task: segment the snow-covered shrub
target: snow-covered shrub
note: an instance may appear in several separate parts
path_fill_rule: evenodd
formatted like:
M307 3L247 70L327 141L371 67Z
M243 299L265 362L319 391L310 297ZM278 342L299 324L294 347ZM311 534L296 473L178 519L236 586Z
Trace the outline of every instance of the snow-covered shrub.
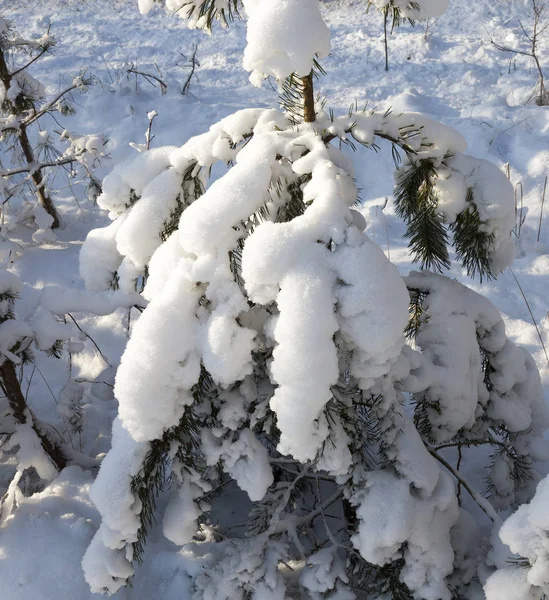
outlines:
M419 0L410 2L409 0L368 0L370 4L374 6L381 11L388 10L395 14L395 19L402 18L412 21L423 19L439 17L447 10L449 4L449 0Z
M272 75L295 95L289 111L246 109L229 116L180 147L155 148L117 166L106 179L98 204L109 212L113 223L90 233L80 255L81 274L90 290L141 289L149 304L134 327L116 377L115 394L120 404L111 445L91 494L103 520L82 562L91 591L113 593L130 580L153 522L156 495L170 491L162 523L165 536L184 549L195 598L237 600L386 598L436 600L467 597L468 586L477 585L475 570L464 575L472 550L454 533L468 521L460 507L454 478L494 523L500 523L496 509L523 501L535 479L531 463L548 455L542 435L548 424L534 360L507 339L503 322L494 305L462 285L427 270L404 279L365 233L365 219L355 208L357 194L351 162L339 148L342 142L377 149L379 140L390 141L397 163L395 198L397 213L406 221L410 250L422 267L441 272L450 265L450 246L470 275L492 278L513 261L513 188L496 166L465 154L466 143L458 133L417 114L366 112L337 117L314 106L313 69L329 51L329 33L315 0L243 0L249 22L245 63L255 84ZM490 501L474 490L453 462L450 446L461 453L479 445L491 448ZM236 4L223 0L190 1L192 24L206 26ZM227 163L227 173L208 186L207 175L216 163ZM234 503L248 515L243 524L226 521Z
M449 0L419 0L415 1L405 0L367 0L368 8L373 6L380 11L383 17L384 35L385 67L386 72L389 69L388 46L389 21L391 21L391 34L395 28L399 26L402 20L409 22L413 27L418 19L422 21L441 16L448 8Z
M549 23L547 20L549 12L549 8L546 3L541 0L530 0L528 3L531 9L531 25L527 25L529 32L525 27L520 19L517 20L521 30L521 34L524 38L523 43L518 47L513 47L497 42L492 39L490 41L498 50L518 56L527 56L535 66L538 73L538 81L535 89L528 101L535 100L536 104L540 106L549 106L549 92L546 87L546 81L543 66L544 35L549 27Z
M130 295L119 292L96 295L86 292L49 287L43 288L37 310L30 320L20 320L15 311L16 300L22 288L22 283L16 275L2 267L0 271L0 387L4 394L0 401L0 449L13 465L15 456L16 472L7 492L0 504L0 523L9 516L18 493L18 484L26 472L33 467L40 479L50 481L56 476L58 471L66 466L68 457L64 445L65 440L51 433L34 415L21 388L21 369L33 359L33 349L42 350L57 358L61 357L64 343L68 345L71 352L81 349L82 343L78 341L79 331L64 319L66 314L83 310L100 315L109 314L120 306L143 305L142 299L136 294ZM70 381L61 392L58 405L61 416L66 423L69 435L81 429L82 388L76 381Z
M0 17L0 146L3 158L0 162L0 195L4 205L22 198L27 187L37 198L38 204L27 209L18 206L17 220L33 217L40 231L34 238L38 240L48 235L47 231L59 226L60 222L50 187L51 174L58 168L67 169L74 178L77 167L90 182L91 193L100 188L99 182L92 175L97 162L104 154L105 138L101 135L80 135L63 130L59 139L67 145L63 152L59 151L54 144L54 134L46 128L37 127L45 115L67 115L75 112L69 95L75 91L85 92L94 79L81 72L64 90L53 94L48 100L45 87L29 73L29 68L53 49L56 39L48 31L38 39L24 39L15 32L10 22Z

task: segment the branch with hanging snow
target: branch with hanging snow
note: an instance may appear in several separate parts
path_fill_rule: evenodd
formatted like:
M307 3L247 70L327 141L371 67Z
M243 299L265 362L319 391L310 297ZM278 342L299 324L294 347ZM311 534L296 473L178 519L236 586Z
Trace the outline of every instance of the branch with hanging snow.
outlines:
M28 173L31 175L45 168L66 165L72 163L77 162L77 157L73 157L69 158L62 159L41 163L36 163L28 164L23 167L11 170L0 170L0 177L4 177L7 178L16 175L24 173Z
M447 469L459 482L466 490L473 500L495 525L499 525L502 523L501 519L495 509L490 502L474 490L472 486L467 481L460 472L456 469L433 449L428 449L429 453Z
M50 112L59 110L56 106L61 99L71 92L78 89L81 90L85 89L93 83L93 78L91 77L86 78L82 75L74 78L72 85L62 91L53 99L21 121L21 127L26 127L39 119L47 113Z

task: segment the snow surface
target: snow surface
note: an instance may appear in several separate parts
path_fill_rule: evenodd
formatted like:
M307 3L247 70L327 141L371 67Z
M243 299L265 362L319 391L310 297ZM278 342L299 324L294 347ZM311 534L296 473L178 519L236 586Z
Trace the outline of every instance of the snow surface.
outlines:
M536 242L544 179L549 170L547 146L548 113L527 101L535 82L527 59L512 61L489 45L486 30L497 40L520 40L521 32L511 17L522 12L523 3L453 0L447 13L431 25L428 32L403 26L390 39L390 72L383 73L381 18L374 11L366 17L362 3L327 2L323 9L331 30L332 55L322 61L329 73L320 86L339 115L356 99L415 112L424 112L461 132L474 156L503 165L509 161L512 186L522 182L523 208L519 205L519 215L524 217L513 270L524 291L545 343L549 263L547 218L542 219L540 242ZM127 144L143 141L149 111L156 110L153 147L178 147L234 111L252 106L273 107L277 96L266 84L259 90L250 85L240 60L246 44L244 25L238 24L209 38L185 28L181 21L154 9L144 19L131 1L109 0L80 2L53 0L32 3L14 0L1 6L4 16L14 20L23 31L43 32L43 25L53 13L53 28L59 35L58 48L36 75L52 92L58 89L59 77L69 82L83 65L96 69L102 82L78 102L83 105L69 121L73 131L104 131L110 140L103 174L137 153ZM17 497L18 510L2 526L0 538L0 579L3 595L11 600L72 598L86 600L98 597L90 592L78 564L100 521L88 494L93 474L73 466L66 469L50 487L29 498ZM78 250L90 230L110 224L107 215L85 201L79 190L80 207L66 189L57 197L66 225L55 240L36 245L27 229L15 230L11 248L2 250L2 256L21 257L12 264L24 283L17 309L25 317L34 313L42 287L50 285L84 288L78 272ZM365 206L366 232L405 274L412 265L391 200L382 212L385 197L391 195L392 180L378 175L392 170L390 151L379 156L363 149L350 157ZM503 313L508 337L534 354L546 392L549 370L527 307L512 274L507 269L498 280L481 285L469 282L459 267L450 274L487 296ZM117 407L108 392L107 366L89 342L83 352L73 355L73 377L93 381L103 389L103 400L87 392L85 422L89 430L78 449L91 458L106 452L110 445L110 427ZM188 589L186 556L160 537L156 537L131 588L118 591L114 598L182 598ZM40 418L62 430L64 426L44 379L57 398L67 379L66 364L36 353L42 377L25 372L31 406ZM113 365L118 362L136 313L121 309L109 316L90 316L74 312L79 324L92 335ZM122 224L115 220L108 235L95 241L104 253L80 257L81 274L92 289L105 290L121 263L116 263L117 231ZM169 252L175 238L156 253L150 238L144 238L142 247L123 246L136 262L127 265L130 280L149 256L160 265L147 283L150 297L161 295L175 259ZM152 70L156 62L171 86L166 96L146 83L125 76L123 65L132 60ZM190 98L178 94L186 73L176 49L188 52L193 42L199 42L199 81L193 81ZM517 593L530 600L526 571L519 571L489 582L498 600L516 581ZM144 441L160 429L163 418L180 410L184 399L179 398L168 406L159 406L158 416L142 432ZM204 159L192 151L200 164L211 165L211 155L230 159L230 146L222 142L212 152L202 138L196 145L207 150ZM181 540L186 525L174 524L169 511L163 527L173 541ZM112 198L128 199L128 185L122 176L112 183ZM443 198L449 217L456 212L456 191L444 189ZM263 55L253 67L258 74L281 68ZM417 517L426 520L448 509L437 495L437 503ZM8 467L0 473L0 487L4 492L14 470ZM386 552L393 542L388 532L374 552ZM467 474L482 487L483 470L473 471ZM356 368L384 368L369 362L368 353ZM314 52L326 50L324 36L311 46ZM130 535L131 525L119 521L119 534ZM135 327L160 326L152 321L138 320ZM158 173L168 168L165 157L159 158ZM382 349L390 363L393 352L391 345ZM122 207L113 203L106 209L116 214ZM394 323L394 344L398 344L399 325ZM470 173L469 165L460 163L458 171ZM217 244L215 224L210 220L212 238ZM160 205L155 217L160 222L164 214ZM386 300L399 304L398 292ZM463 144L456 138L456 151L463 151ZM146 193L136 180L133 190ZM440 556L441 563L448 559L445 549ZM456 415L462 423L471 415ZM122 495L124 490L113 486L112 491ZM142 11L152 6L142 0ZM143 170L143 183L151 176ZM180 156L182 166L190 157ZM462 336L472 334L463 326ZM425 483L434 480L424 473ZM460 318L452 325L459 330Z

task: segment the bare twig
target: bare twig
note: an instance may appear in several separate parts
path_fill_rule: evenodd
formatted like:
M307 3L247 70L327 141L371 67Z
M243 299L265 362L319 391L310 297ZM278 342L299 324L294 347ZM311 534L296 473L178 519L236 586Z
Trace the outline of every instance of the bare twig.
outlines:
M525 215L523 215L523 187L522 182L518 182L515 186L515 220L518 216L517 237L520 238L521 231L522 225L525 219ZM520 211L518 208L518 199L517 192L520 188Z
M188 62L190 66L190 71L186 81L185 82L182 89L182 95L186 95L190 92L190 87L193 77L196 77L196 68L200 66L200 63L196 57L198 49L198 44L194 44L192 54ZM185 59L187 58L184 55L180 53Z
M0 170L0 176L5 177L10 177L18 174L25 173L33 174L34 173L45 168L52 167L60 166L70 164L76 162L76 158L74 157L53 161L41 163L36 163L28 164L22 167L8 171Z
M489 501L476 492L459 471L456 469L434 450L429 448L429 453L447 469L458 481L469 494L472 499L494 524L501 524L501 520L495 509Z
M537 323L535 319L529 302L524 292L522 287L519 282L511 267L509 267L510 272L515 280L528 309L533 324L537 332L538 338L543 349L548 364L549 366L549 356L539 329Z
M152 140L155 136L152 135L152 128L153 122L155 118L157 115L156 111L150 111L147 115L149 120L149 124L145 135L146 140L146 144L147 150L149 150L151 145ZM131 306L130 309L131 311Z
M154 80L160 85L161 93L162 95L166 94L168 87L164 81L158 77L149 73L138 70L132 65L128 68L127 73L130 73L144 77L146 81L154 87L157 87L149 80Z
M389 71L388 54L388 24L389 8L389 4L383 8L383 17L384 39L385 65L385 71Z
M532 10L534 19L531 33L528 32L521 21L519 19L519 25L523 34L529 43L529 49L525 50L504 45L497 42L490 38L490 42L494 47L503 52L507 52L532 58L536 66L538 73L538 83L540 92L538 102L538 104L543 106L549 104L549 95L545 89L545 82L544 75L539 57L539 52L540 36L549 28L549 23L543 25L542 23L545 4L539 0L532 0Z
M72 320L75 325L83 334L86 338L90 340L96 349L99 355L102 359L109 367L112 366L98 345L92 337L84 330L82 328L78 323L74 317L69 313L66 315Z
M548 176L546 175L544 183L544 185L541 204L540 215L538 230L537 235L537 242L539 242L540 238L541 229L542 225L543 213L545 199L548 180Z

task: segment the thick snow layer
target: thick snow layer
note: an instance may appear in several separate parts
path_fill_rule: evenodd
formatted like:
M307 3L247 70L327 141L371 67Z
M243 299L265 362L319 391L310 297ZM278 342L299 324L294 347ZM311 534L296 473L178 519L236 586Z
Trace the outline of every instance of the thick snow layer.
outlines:
M549 478L547 477L539 483L534 497L529 504L522 505L517 511L506 520L499 531L499 535L503 543L507 545L513 553L529 562L529 567L504 568L498 571L488 579L485 588L487 600L495 600L504 588L513 593L513 597L529 599L536 598L549 592L549 515L547 509L549 498Z
M321 15L318 0L243 0L248 19L247 28L247 46L244 54L243 67L251 73L250 79L253 84L259 86L265 77L273 76L278 80L283 80L294 72L299 76L306 76L311 72L315 57L326 57L330 50L330 33Z
M515 256L515 242L510 234L515 222L515 203L512 186L504 173L491 162L463 155L456 155L447 161L449 168L464 177L466 187L472 190L473 200L483 225L483 232L493 236L492 247L490 251L491 268L494 273L498 273L511 264ZM448 211L449 221L456 210L456 206ZM458 175L458 186L462 188L461 180ZM455 179L453 174L448 181ZM444 194L448 194L447 188ZM448 202L443 200L447 206Z
M179 226L180 241L184 251L197 256L204 255L215 249L227 251L235 246L238 233L233 227L241 221L246 219L263 205L267 199L266 191L271 177L271 163L275 160L276 151L270 137L256 136L239 155L237 165L222 179L215 182L200 199L195 202L183 213ZM243 153L249 160L244 160Z
M412 273L405 279L409 288L428 293L422 325L417 340L424 359L419 369L415 370L403 382L404 389L414 392L427 389L425 396L434 407L431 416L434 426L433 433L439 442L450 440L462 428L469 428L478 417L478 411L488 403L487 414L496 421L501 420L512 432L529 432L539 435L546 429L549 417L543 398L538 375L532 370L529 356L506 338L504 324L495 306L487 299L459 283L438 275L426 273ZM488 352L493 369L490 375L490 386L486 388L480 348Z
M382 566L402 555L401 547L405 542L404 558L406 562L402 572L402 580L418 598L429 600L450 600L451 594L444 579L453 569L454 554L450 542L449 530L458 518L458 509L451 478L445 473L440 472L437 486L429 499L415 497L406 479L397 477L388 471L379 471L368 474L362 503L358 507L359 529L351 541L368 562ZM390 505L391 511L385 508Z
M119 401L119 414L123 424L136 441L148 441L160 437L165 430L179 421L186 405L192 403L192 397L188 391L198 380L200 372L200 361L195 349L195 333L198 323L196 312L197 303L200 293L198 286L191 284L185 276L185 262L181 260L164 289L161 297L155 299L135 325L132 337L129 341L116 376L115 394Z
M247 492L252 501L258 501L262 499L269 487L273 482L273 476L269 461L269 456L266 449L258 440L250 429L245 429L241 431L237 441L231 442L227 440L220 441L216 439L215 434L204 428L202 435L202 447L206 460L210 465L214 465L221 459L225 470L236 482L241 489Z
M532 587L528 580L528 575L526 569L516 569L508 568L499 570L488 579L484 587L486 600L499 600L504 597L511 597L515 600L538 600L543 597L543 591Z
M366 389L379 377L387 374L400 354L404 342L403 331L408 319L408 293L397 270L389 262L379 247L365 235L351 229L347 235L347 243L331 256L333 266L338 278L338 283L335 290L338 306L338 316L342 337L353 351L351 366L351 372L360 382L361 388Z
M101 291L109 289L112 285L123 258L118 252L116 242L116 235L127 215L122 215L107 227L95 229L89 232L79 256L79 269L80 275L84 281L87 289L91 291Z
M97 315L109 315L121 307L127 308L136 305L140 307L144 305L143 299L136 293L125 293L120 291L101 293L92 293L80 290L47 286L41 290L38 306L30 322L37 345L42 349L50 349L57 340L68 340L75 334L75 329L72 325L68 325L58 318L73 312L85 312Z
M131 191L141 197L145 185L169 166L169 156L175 148L169 147L154 148L147 152L135 155L130 159L117 165L115 169L104 179L102 193L97 200L99 206L115 215L125 210L131 202Z
M142 269L148 262L159 244L159 233L177 207L177 202L182 191L182 175L173 169L167 169L151 180L143 190L140 200L129 213L127 218L121 223L116 235L117 251L122 255L130 258L136 266Z
M137 511L138 507L134 505L134 497L130 490L130 478L137 474L143 459L149 448L148 444L135 441L121 425L120 421L116 419L113 424L113 432L112 445L115 451L109 454L102 463L99 474L90 493L91 499L101 512L104 524L112 529L120 532L123 539L130 539L136 535L138 527Z
M17 448L18 469L20 473L29 468L34 467L41 478L47 481L53 480L57 474L57 470L47 455L46 455L36 434L32 428L31 423L18 424L14 433L10 436L9 440L4 446L4 450L9 451L10 449ZM5 511L9 514L9 511Z
M185 481L173 494L166 508L163 519L163 532L167 539L178 545L184 545L191 541L197 530L197 522L200 512L194 502L196 495L196 486L191 485L191 482Z
M150 447L147 443L136 442L121 425L117 418L113 424L112 449L102 463L99 474L90 492L90 498L101 513L102 522L84 556L82 563L85 577L92 591L100 593L106 588L116 591L133 572L131 557L124 545L135 541L140 524L139 515L141 508L136 502L135 497L131 490L131 479L138 473L144 458Z

